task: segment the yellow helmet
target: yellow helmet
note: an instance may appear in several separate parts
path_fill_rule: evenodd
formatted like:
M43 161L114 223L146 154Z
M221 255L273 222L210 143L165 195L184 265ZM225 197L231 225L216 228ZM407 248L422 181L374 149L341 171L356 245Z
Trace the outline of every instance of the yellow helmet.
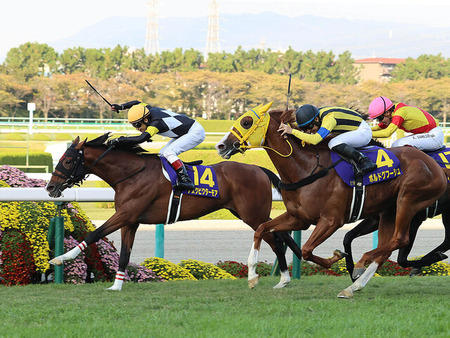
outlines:
M134 123L139 121L141 120L150 114L146 103L141 103L131 107L128 112L128 120L130 123Z

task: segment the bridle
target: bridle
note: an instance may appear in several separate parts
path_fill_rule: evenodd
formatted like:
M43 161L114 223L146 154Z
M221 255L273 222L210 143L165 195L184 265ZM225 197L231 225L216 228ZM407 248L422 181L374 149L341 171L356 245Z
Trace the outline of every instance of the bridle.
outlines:
M65 180L66 181L62 184L63 189L70 188L76 185L80 186L85 179L89 176L88 171L105 156L108 152L114 148L114 145L111 146L87 168L84 163L84 147L77 150L73 144L66 151L55 168L55 170L52 175L56 176ZM66 169L63 164L63 160L67 157L72 157L74 162L70 169ZM57 173L60 172L61 174Z
M286 138L286 142L290 145L290 152L286 155L282 154L273 148L269 147L263 145L265 141L266 135L270 120L270 114L266 113L262 114L262 116L258 115L254 110L252 110L246 114L246 115L252 112L256 117L256 121L252 116L254 122L250 128L247 131L239 125L239 127L236 126L245 115L244 115L231 127L230 132L232 134L236 137L238 141L234 142L232 146L235 150L244 153L247 149L258 148L262 148L269 149L273 151L279 155L283 157L289 157L292 153L293 149L291 144ZM252 145L252 143L257 143L257 141L260 143L257 145ZM258 134L261 136L258 138ZM254 135L255 132L257 135ZM253 140L250 138L253 137Z

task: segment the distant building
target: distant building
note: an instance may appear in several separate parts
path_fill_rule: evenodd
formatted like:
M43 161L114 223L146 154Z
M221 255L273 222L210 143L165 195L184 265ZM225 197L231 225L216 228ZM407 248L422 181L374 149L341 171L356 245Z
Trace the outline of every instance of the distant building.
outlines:
M391 74L396 65L400 63L405 61L405 59L397 58L378 58L374 57L372 58L368 58L355 60L354 66L359 69L359 73L357 77L359 82L363 82L371 80L383 83L387 83L392 78Z

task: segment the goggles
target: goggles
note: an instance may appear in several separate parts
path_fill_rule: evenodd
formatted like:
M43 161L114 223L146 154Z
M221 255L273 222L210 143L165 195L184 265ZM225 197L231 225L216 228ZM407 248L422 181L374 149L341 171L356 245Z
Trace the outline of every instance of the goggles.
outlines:
M142 125L142 121L139 121L135 122L131 123L131 124L134 128L139 129Z

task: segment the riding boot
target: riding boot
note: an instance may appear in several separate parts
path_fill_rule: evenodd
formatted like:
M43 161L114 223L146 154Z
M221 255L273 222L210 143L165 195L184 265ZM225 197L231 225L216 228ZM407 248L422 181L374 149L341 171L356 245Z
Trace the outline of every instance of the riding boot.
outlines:
M363 154L352 147L346 144L340 144L330 149L337 153L346 160L351 163L352 163L355 168L356 172L360 174L364 174L372 171L376 169L378 166L367 157Z
M174 186L175 189L182 190L192 190L196 187L195 186L192 181L189 177L186 169L183 163L180 168L176 169L177 177L177 182L176 186Z

